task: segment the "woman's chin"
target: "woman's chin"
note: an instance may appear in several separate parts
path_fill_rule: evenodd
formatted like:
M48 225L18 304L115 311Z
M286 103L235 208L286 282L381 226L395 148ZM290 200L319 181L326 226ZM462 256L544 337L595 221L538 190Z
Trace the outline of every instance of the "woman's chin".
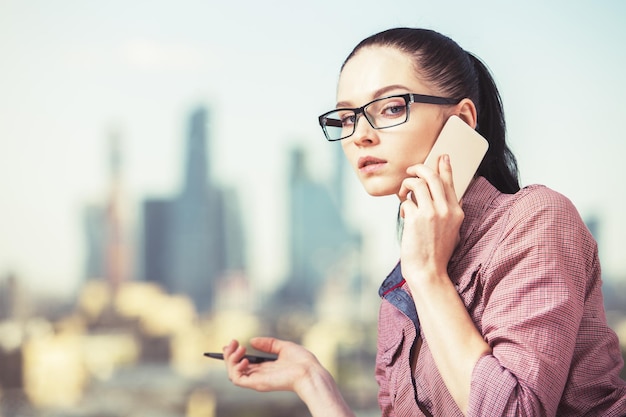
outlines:
M392 189L389 187L377 187L364 185L365 191L371 196L375 197L379 197L393 195L397 194L398 190L399 189Z
M365 191L370 195L376 197L394 195L398 193L404 177L398 176L399 177L381 176L359 176L359 180Z

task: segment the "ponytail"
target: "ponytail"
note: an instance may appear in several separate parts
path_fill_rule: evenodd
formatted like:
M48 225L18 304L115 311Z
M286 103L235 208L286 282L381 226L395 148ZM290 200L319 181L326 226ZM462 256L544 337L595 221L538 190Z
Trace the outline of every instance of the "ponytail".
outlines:
M476 130L483 136L488 139L490 147L478 170L478 174L488 179L496 188L505 193L515 193L520 189L518 177L517 162L515 157L506 142L506 127L502 102L498 89L488 69L479 58L468 52L467 54L472 62L476 74L478 89L478 99L476 104L478 111L478 118Z

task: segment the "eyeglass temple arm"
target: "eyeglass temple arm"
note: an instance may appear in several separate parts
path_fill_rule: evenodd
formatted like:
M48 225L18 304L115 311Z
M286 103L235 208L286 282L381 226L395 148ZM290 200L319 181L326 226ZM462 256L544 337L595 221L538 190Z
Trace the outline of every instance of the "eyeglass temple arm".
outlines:
M446 105L457 104L462 100L458 99L454 99L435 96L411 93L407 95L409 96L411 102L416 103L434 104L441 105Z
M324 118L324 123L325 121L326 126L337 127L342 127L342 121L338 119L328 118Z

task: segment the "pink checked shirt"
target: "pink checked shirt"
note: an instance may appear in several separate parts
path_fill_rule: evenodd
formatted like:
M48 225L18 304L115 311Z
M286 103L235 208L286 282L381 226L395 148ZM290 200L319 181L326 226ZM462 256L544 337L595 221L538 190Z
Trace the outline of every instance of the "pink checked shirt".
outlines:
M481 357L473 370L468 411L468 416L626 416L626 383L618 377L623 364L617 337L607 325L603 305L599 264L596 244L571 202L561 195L543 186L530 186L513 195L502 194L483 178L478 178L471 186L464 198L465 219L461 228L461 241L448 266L449 274L476 326L492 349L492 354ZM383 299L380 309L376 378L379 385L379 403L383 416L462 416L448 391L433 360L428 343L420 329L415 307L398 264L379 289ZM410 358L418 335L423 339L413 375L410 366Z

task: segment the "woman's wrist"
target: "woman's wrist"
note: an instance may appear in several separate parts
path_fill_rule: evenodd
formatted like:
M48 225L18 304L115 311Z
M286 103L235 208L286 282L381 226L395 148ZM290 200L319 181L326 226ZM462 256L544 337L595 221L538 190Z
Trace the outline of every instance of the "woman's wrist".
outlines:
M313 417L354 417L354 415L345 402L340 392L336 383L330 373L319 364L308 368L306 374L302 379L294 388L296 393L307 406Z

